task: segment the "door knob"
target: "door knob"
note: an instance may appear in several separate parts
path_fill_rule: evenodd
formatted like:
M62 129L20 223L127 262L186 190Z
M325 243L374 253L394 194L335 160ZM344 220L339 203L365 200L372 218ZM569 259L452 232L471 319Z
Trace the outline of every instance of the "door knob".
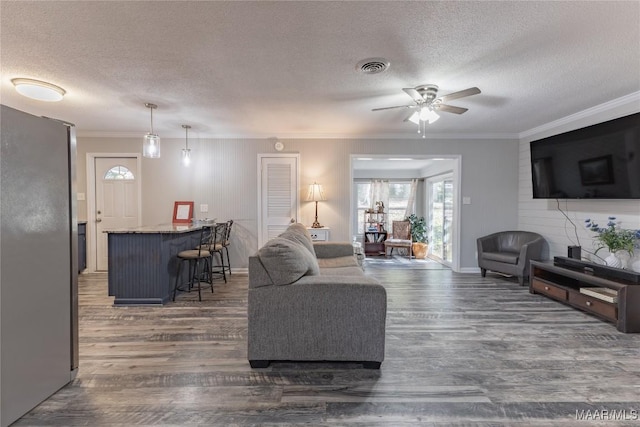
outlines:
M294 218L291 218L290 223L293 223L291 224L295 223L295 222Z
M101 218L97 218L96 221L98 223L102 221L102 219Z
M97 214L101 214L101 211L99 210L98 209Z

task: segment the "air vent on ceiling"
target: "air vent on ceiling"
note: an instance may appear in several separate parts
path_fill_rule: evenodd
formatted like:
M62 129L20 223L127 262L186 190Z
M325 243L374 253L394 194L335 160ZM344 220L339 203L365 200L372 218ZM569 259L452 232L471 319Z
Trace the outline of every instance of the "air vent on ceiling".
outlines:
M359 62L356 66L356 70L357 70L365 74L375 74L383 72L388 69L390 65L389 61L383 58L369 58Z

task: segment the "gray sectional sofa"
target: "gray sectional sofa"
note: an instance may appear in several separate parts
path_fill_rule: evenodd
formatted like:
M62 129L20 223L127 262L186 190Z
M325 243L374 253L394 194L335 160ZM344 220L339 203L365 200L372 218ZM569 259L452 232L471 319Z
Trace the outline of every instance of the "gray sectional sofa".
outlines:
M375 279L364 274L355 257L351 243L320 242L314 244L305 226L301 224L293 224L282 234L266 243L249 261L248 322L248 358L252 368L268 367L271 361L339 361L362 362L365 368L378 369L384 358L386 310L387 301L385 288Z

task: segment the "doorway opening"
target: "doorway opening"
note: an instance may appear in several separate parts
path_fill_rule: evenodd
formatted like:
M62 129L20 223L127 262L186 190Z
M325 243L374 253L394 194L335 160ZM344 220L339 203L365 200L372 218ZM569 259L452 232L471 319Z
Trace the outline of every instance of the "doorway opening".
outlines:
M386 181L387 183L406 184L413 180L417 180L413 211L417 216L426 218L429 229L429 245L436 242L436 251L433 255L430 247L428 257L454 270L459 272L460 260L460 185L461 180L460 173L461 155L402 155L398 154L388 155L354 154L351 158L351 210L350 233L355 241L364 241L366 218L365 213L376 201L364 195L366 189L371 187L377 181ZM446 186L446 210L444 202L437 202L434 211L430 186L433 180L445 176L449 177ZM442 210L440 216L436 218L438 208ZM446 233L444 228L446 223Z

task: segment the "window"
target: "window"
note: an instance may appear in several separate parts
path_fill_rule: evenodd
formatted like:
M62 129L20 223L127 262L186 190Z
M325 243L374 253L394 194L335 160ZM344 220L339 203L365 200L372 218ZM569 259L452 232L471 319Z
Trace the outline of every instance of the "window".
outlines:
M371 194L371 182L356 182L357 212L357 227L355 233L359 235L363 235L365 226L364 223L365 216L364 214L366 210L372 207Z
M410 196L411 188L411 182L389 182L389 198L387 212L388 213L387 218L388 228L392 233L392 221L400 221L404 220L408 201Z
M394 181L384 183L388 185L388 200L383 200L385 207L385 213L387 213L385 220L385 228L388 232L392 232L392 220L401 221L405 219L405 214L411 191L411 181ZM357 224L356 233L361 236L364 232L364 226L365 211L371 208L375 208L374 203L379 200L371 200L372 185L370 181L355 181L356 199L356 206Z
M105 173L104 178L106 180L134 180L135 178L132 172L128 168L124 166L119 165L113 167Z

